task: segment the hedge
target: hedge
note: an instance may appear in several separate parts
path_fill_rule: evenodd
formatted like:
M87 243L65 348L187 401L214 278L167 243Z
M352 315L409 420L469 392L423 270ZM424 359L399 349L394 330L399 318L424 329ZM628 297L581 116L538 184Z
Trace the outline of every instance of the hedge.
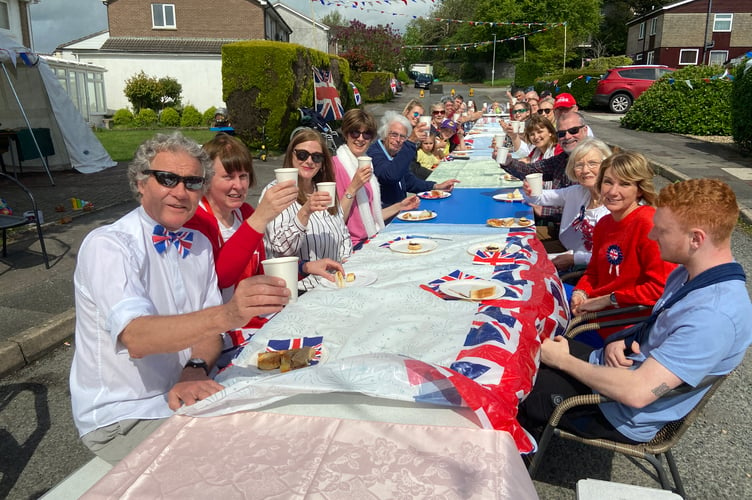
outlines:
M361 72L360 76L361 86L358 87L364 102L389 102L393 97L390 85L391 80L395 76L390 72Z
M603 71L593 70L586 69L575 71L569 71L555 75L549 75L543 79L536 80L534 87L539 94L544 90L550 91L554 97L562 93L570 93L575 99L579 108L585 109L591 106L592 100L596 90L597 83Z
M265 130L267 147L271 149L284 149L289 141L289 136L293 129L299 125L299 115L297 108L314 106L314 96L312 67L330 70L344 107L349 107L351 93L348 89L350 77L349 63L343 58L290 43L258 40L227 44L222 47L222 66L223 96L236 133L242 140L253 147L259 147L263 138L262 131Z
M751 66L747 66L748 63L752 64L752 58L744 61L735 68L734 73L735 80L732 86L731 99L732 104L731 109L732 134L735 142L745 151L752 152L752 73Z

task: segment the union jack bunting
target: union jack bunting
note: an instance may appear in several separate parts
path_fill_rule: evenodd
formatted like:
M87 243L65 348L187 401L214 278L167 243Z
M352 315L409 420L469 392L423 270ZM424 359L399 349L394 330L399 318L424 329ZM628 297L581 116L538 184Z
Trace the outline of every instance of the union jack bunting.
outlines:
M350 85L353 93L354 99L356 105L359 106L361 105L362 101L361 95L358 88L357 87L353 82L349 82Z
M316 110L327 122L342 119L344 114L344 109L341 103L339 94L335 86L330 72L313 67L315 99L315 106Z

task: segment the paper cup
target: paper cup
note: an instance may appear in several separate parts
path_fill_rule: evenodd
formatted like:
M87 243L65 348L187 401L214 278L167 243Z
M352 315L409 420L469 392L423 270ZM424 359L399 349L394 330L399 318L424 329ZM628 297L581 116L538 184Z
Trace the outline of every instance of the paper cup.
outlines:
M297 168L279 168L274 170L276 179L278 183L286 181L291 180L295 181L296 186L297 184L298 172Z
M369 156L361 156L357 157L358 167L358 168L362 168L370 166L372 163L372 158Z
M331 197L331 201L327 207L327 208L335 206L336 186L336 182L321 182L316 184L316 188L320 191L324 191L329 193Z
M534 174L529 174L525 177L528 183L531 190L531 196L540 196L542 192L542 173L532 173Z
M281 258L266 259L261 262L265 275L281 278L285 280L286 286L291 292L290 298L290 302L296 302L298 295L298 290L297 286L298 280L298 257L279 257Z
M519 134L523 134L525 131L526 122L524 121L517 121L516 124L516 132Z
M494 136L494 140L497 148L502 147L503 147L506 138L506 134L498 134Z
M509 151L509 148L505 147L497 147L496 152L496 160L499 164L503 164L507 162L506 161Z

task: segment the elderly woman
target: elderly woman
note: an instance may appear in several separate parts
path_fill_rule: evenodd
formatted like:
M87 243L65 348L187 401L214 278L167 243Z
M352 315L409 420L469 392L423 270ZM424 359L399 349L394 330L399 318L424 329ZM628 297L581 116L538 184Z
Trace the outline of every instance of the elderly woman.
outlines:
M459 180L451 179L438 184L433 182L419 179L410 170L410 164L417 156L417 150L416 143L408 139L413 132L412 127L405 117L393 111L387 111L381 121L381 126L378 131L379 139L368 148L367 153L372 159L373 168L381 189L382 208L388 207L405 199L408 192L415 193L434 189L450 191Z
M570 155L566 168L566 175L577 184L559 189L544 189L540 195L531 197L529 184L524 184L525 198L530 204L563 207L559 240L568 252L557 256L552 260L559 271L567 271L586 267L590 260L593 243L593 229L598 221L610 211L601 204L599 189L596 184L601 163L612 152L604 142L594 139L586 139L580 143ZM545 119L539 119L549 123Z
M608 157L601 163L596 184L602 204L611 212L596 224L593 235L592 257L584 274L577 284L571 299L572 313L577 314L609 308L636 305L652 306L662 294L668 274L674 269L676 265L662 261L657 243L649 238L648 234L653 227L654 203L656 194L652 181L654 174L646 158L641 154L633 152L619 152ZM603 328L599 333L603 339L611 332Z
M431 114L432 118L431 125L431 133L438 133L439 128L441 124L446 117L446 111L443 102L439 102L431 105Z
M266 254L271 257L297 256L304 262L327 258L341 263L352 254L352 242L337 199L333 200L327 192L316 190L316 184L322 182L335 182L333 162L325 141L321 134L312 129L305 129L295 135L288 146L283 162L284 168L296 168L298 172L296 199L267 225L264 238ZM308 276L299 282L299 287L308 290L316 286L318 282L314 276ZM261 195L262 202L267 193L277 185L276 179L265 187Z
M345 113L341 127L346 143L338 148L333 161L337 185L337 192L342 210L352 241L354 249L358 249L365 241L379 232L385 225L384 219L390 219L401 210L411 210L418 207L420 200L415 196L408 197L392 205L382 209L379 182L373 174L373 168L370 164L362 167L358 166L358 157L364 156L376 135L376 122L372 115L362 109L351 109Z

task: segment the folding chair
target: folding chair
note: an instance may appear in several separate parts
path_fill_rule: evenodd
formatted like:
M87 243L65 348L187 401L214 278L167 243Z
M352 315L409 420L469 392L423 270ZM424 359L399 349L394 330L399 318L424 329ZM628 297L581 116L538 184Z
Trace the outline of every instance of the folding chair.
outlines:
M48 270L50 267L49 260L44 241L40 222L39 212L35 201L31 192L20 182L15 178L4 173L0 173L0 178L6 179L17 186L22 189L29 200L34 214L34 219L45 265ZM0 229L2 229L2 256L7 257L7 230L15 227L19 227L24 225L29 224L29 220L24 216L14 215L0 215Z

